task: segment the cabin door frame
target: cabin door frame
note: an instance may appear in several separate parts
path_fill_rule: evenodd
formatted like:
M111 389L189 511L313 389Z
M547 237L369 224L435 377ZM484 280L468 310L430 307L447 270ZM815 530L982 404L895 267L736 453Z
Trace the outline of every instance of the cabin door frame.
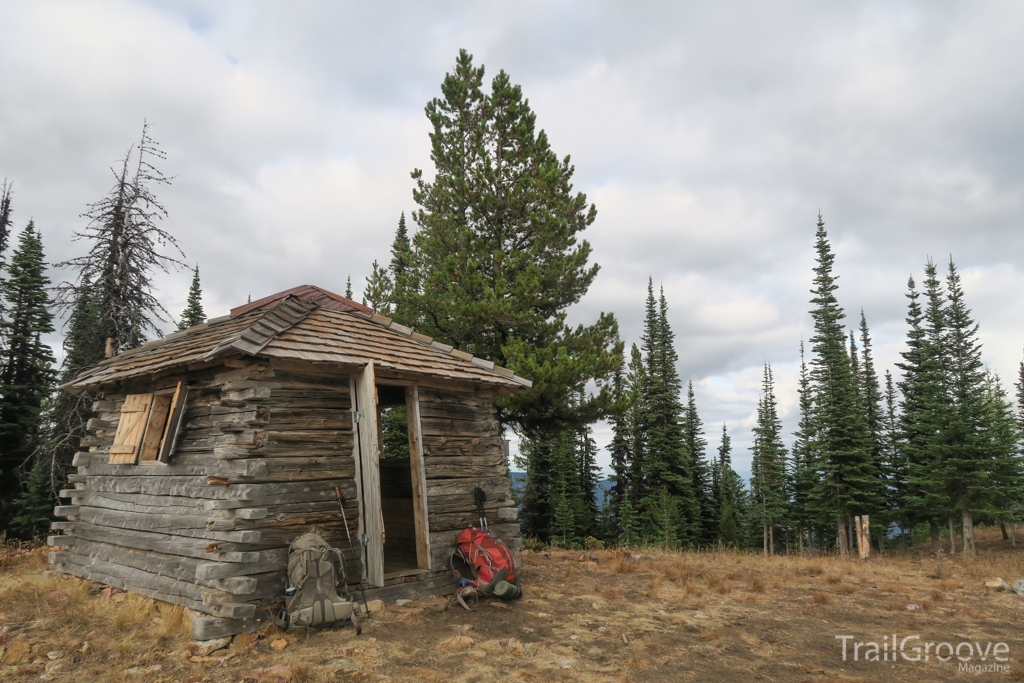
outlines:
M431 570L428 506L418 388L414 382L384 379L377 381L372 360L357 374L353 376L352 387L355 399L351 404L357 427L356 452L356 472L360 498L360 538L364 546L364 574L369 585L376 587L384 585L383 520L380 483L380 451L376 387L378 383L405 387L410 453L410 461L417 561L418 570L425 571Z

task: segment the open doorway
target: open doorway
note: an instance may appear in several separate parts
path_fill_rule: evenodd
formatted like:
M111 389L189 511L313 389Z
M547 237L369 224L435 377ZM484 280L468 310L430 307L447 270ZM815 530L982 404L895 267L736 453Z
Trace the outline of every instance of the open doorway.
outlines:
M385 575L415 570L419 567L417 552L413 486L410 453L409 420L405 386L377 385L379 462L381 509L384 529L383 568Z

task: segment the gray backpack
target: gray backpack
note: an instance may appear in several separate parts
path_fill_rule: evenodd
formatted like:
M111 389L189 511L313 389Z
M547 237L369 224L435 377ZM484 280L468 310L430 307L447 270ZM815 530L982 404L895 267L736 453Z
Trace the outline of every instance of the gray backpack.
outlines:
M348 591L343 558L339 550L328 545L322 537L314 533L307 533L295 539L289 547L288 572L285 605L276 622L283 628L296 628L325 626L338 621L350 620L357 632L361 632L355 605ZM345 597L338 597L339 588Z

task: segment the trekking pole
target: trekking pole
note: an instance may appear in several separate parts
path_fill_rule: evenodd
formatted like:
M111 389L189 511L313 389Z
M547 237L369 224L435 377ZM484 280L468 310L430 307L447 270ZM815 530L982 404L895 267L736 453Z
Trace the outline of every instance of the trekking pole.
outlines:
M480 527L483 531L489 533L489 529L484 509L484 503L486 500L486 495L482 488L478 487L474 487L474 496L479 517Z
M334 489L339 501L339 505L343 520L350 550L354 549L352 539L347 521L347 516L344 509L344 499L341 493L339 485L335 484ZM366 614L369 615L369 613L362 580L362 572L360 571L358 584L362 598Z

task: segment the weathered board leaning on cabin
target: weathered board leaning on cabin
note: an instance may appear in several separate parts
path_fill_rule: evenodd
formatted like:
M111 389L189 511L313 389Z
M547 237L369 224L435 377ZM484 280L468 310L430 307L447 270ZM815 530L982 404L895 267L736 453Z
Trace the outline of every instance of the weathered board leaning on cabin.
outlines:
M50 560L57 570L185 606L206 615L193 621L193 636L202 639L251 630L284 593L288 543L312 529L343 550L350 582L363 578L369 596L385 599L454 591L447 564L459 530L478 521L473 488L483 488L493 531L516 549L521 542L492 397L531 385L509 371L413 332L347 299L308 285L234 309L231 314L112 358L68 384L69 391L98 391L88 435L74 461L77 470L60 496L71 500L54 511L69 521L55 522ZM377 414L382 394L393 406L404 409L409 450L387 460L382 479L381 459L396 437L384 434Z

